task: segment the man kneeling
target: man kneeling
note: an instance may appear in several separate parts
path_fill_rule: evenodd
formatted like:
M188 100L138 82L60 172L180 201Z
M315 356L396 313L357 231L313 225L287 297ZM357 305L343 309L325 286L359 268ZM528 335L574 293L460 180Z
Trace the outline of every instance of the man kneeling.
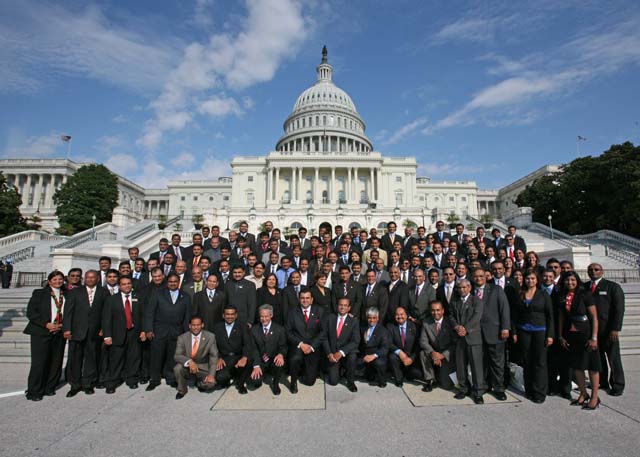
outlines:
M284 356L287 349L287 340L284 327L272 321L273 315L273 306L266 304L259 307L259 315L260 325L254 325L251 330L253 340L254 352L254 363L252 372L250 376L258 388L261 386L264 375L269 371L273 378L271 386L274 395L279 395L281 391L279 384L285 361Z
M187 394L187 380L192 377L196 377L198 389L202 391L211 391L215 385L215 376L218 353L214 334L201 329L204 325L200 316L192 316L190 322L190 331L178 336L175 357L176 364L174 368L174 372L177 382L177 390L176 399L182 399Z

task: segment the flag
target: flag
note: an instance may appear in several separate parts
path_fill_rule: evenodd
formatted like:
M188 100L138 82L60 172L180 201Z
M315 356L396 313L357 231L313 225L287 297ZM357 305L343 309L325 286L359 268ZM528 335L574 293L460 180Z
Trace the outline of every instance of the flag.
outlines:
M587 141L587 138L583 137L579 135L578 134L577 140L580 141Z
M61 140L65 142L70 142L72 138L71 136L67 135L61 135Z

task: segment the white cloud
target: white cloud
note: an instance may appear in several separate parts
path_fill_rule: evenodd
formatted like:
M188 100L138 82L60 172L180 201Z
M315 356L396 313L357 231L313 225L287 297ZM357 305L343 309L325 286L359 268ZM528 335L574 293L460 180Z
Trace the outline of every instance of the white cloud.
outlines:
M147 154L144 158L144 170L138 170L137 174L130 177L133 181L148 189L157 189L166 188L169 181L192 180L203 180L214 181L221 176L231 176L230 160L217 158L212 155L206 156L198 165L197 169L188 171L186 170L178 173L174 167L167 167L160 162L153 154ZM194 161L198 160L189 153L184 153L191 155Z
M58 151L66 151L66 144L61 139L61 133L52 131L48 134L39 136L30 136L23 141L19 141L19 144L9 145L5 148L4 155L7 157L19 158L34 157L46 157L51 155Z
M123 148L125 146L125 142L123 138L119 135L106 135L98 138L94 147L96 150L104 154L110 153L114 150Z
M0 92L35 92L58 75L77 75L84 76L126 89L144 93L161 87L175 57L178 40L159 35L139 24L134 28L125 29L118 26L96 6L90 6L78 11L51 4L26 0L19 2L5 2L0 20Z
M161 143L164 132L178 132L191 122L195 111L215 117L241 114L242 108L234 98L224 95L224 89L238 91L255 84L272 79L277 69L285 58L292 56L309 32L300 3L295 0L275 0L271 1L247 0L247 16L237 34L226 33L212 35L207 44L193 43L186 47L181 62L170 74L159 97L150 104L156 115L147 121L137 144L148 149L154 149ZM242 103L246 110L253 108L253 100L245 98Z
M117 153L112 155L111 155L104 161L104 165L112 171L120 175L125 176L129 175L136 172L139 169L136 157L134 155L123 153Z
M197 25L204 28L209 27L213 25L213 8L214 0L196 0L195 5L193 18L193 22Z
M381 143L384 145L390 145L395 143L407 137L417 129L427 123L427 119L423 118L419 118L403 126L391 134L388 139L385 140Z
M493 38L494 32L496 25L496 21L491 19L469 18L463 18L444 26L435 36L435 42L441 43L458 40L459 41L486 41Z
M120 114L112 118L112 122L117 123L115 124L120 124L129 122L129 117L123 114Z
M196 159L194 155L188 152L183 151L171 160L171 164L175 167L180 168L187 168L191 166L195 163Z

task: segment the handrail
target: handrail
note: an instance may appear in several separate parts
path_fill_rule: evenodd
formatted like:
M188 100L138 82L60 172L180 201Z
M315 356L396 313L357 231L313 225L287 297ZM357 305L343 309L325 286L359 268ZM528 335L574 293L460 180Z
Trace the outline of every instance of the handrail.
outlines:
M615 241L619 243L624 245L630 249L640 250L640 239L635 238L625 234L611 230L605 229L592 233L588 234L578 235L579 238L589 240L600 240L604 241L609 240Z
M156 223L152 223L147 225L133 233L126 236L125 235L125 240L134 240L138 238L147 233L148 233L156 228Z
M106 222L95 227L87 229L74 235L65 241L59 244L50 247L50 251L57 249L73 248L87 241L93 240L97 238L96 234L103 229L113 226L113 222Z
M10 235L0 238L0 248L12 245L27 240L46 240L50 241L55 240L63 240L69 238L61 235L54 235L47 232L36 230L27 230Z
M626 251L621 250L605 245L605 255L630 266L638 266L639 255Z
M574 237L568 234L556 229L552 229L542 224L534 222L527 226L526 230L534 232L550 239L552 239L560 244L570 247L590 247L589 244ZM550 233L553 233L553 239L552 237Z
M13 265L23 260L29 259L34 257L35 250L35 246L30 246L25 248L24 248L6 255L0 258L3 263L6 263L6 259L11 258Z

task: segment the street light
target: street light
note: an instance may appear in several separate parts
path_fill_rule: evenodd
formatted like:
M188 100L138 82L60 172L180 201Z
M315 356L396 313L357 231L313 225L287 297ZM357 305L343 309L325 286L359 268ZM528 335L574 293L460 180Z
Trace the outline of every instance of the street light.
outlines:
M550 232L550 237L553 241L554 237L553 234L552 219L552 214L548 215L549 226Z
M96 238L95 227L96 217L94 213L92 216L92 239L95 240Z

